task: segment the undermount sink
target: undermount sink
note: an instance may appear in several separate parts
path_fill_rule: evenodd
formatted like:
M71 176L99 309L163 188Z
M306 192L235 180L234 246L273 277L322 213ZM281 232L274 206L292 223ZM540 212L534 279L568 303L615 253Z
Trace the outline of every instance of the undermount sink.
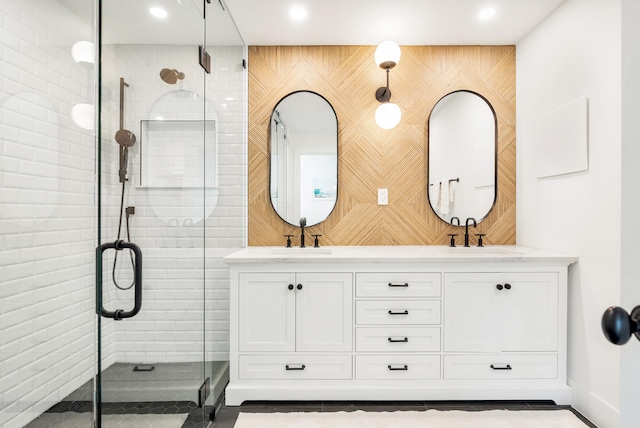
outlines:
M310 247L306 248L294 247L289 248L283 247L285 248L276 248L271 251L272 254L283 255L321 255L328 255L332 253L331 248L320 248Z

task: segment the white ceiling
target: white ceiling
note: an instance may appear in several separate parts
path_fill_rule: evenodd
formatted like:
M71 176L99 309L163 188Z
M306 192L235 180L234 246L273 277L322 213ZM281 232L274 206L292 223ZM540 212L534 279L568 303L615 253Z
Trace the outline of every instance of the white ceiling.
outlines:
M237 45L243 42L249 45L376 45L385 40L392 40L401 45L488 45L515 44L566 0L212 0L207 7L207 44L222 45ZM166 44L201 44L203 35L202 16L203 0L103 0L103 34L105 43ZM93 21L92 3L85 0L57 0L88 23ZM295 22L289 18L289 9L295 5L303 6L308 12L307 20ZM162 6L169 12L168 18L158 20L149 15L150 6ZM478 18L479 11L491 7L496 10L495 16L483 21ZM221 2L227 7L222 11Z
M224 0L246 45L376 45L385 40L392 40L401 45L492 45L515 44L566 0ZM308 18L303 22L293 22L289 17L289 9L294 5L304 6L308 11ZM496 13L492 18L482 21L478 19L479 12L488 7L495 7Z

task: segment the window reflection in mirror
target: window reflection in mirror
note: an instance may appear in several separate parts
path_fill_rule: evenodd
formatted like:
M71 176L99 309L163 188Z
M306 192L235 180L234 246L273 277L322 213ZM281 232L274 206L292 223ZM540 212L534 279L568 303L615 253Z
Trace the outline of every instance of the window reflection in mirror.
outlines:
M443 221L450 223L453 217L459 218L463 226L466 218L472 217L479 221L485 218L494 207L497 191L496 161L497 157L497 124L494 110L485 98L473 92L461 90L449 94L440 99L431 112L428 125L428 191L430 204L433 210Z
M325 98L311 91L297 91L286 96L274 107L270 124L270 194L272 205L279 216L288 223L298 226L301 218L305 216L307 226L313 226L325 220L335 207L337 196L337 148L338 144L337 131L337 117L333 108Z

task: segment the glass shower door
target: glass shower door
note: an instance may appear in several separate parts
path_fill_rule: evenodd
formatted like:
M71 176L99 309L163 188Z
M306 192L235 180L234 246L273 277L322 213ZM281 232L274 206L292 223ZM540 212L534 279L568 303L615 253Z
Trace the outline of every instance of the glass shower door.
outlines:
M98 199L99 243L96 253L96 310L98 314L98 372L95 390L97 427L106 421L117 420L129 427L167 423L173 426L207 426L209 384L206 377L204 336L205 226L207 201L215 172L211 150L215 143L215 122L205 111L205 72L200 63L205 30L204 1L184 0L155 1L152 8L144 2L125 0L101 1Z

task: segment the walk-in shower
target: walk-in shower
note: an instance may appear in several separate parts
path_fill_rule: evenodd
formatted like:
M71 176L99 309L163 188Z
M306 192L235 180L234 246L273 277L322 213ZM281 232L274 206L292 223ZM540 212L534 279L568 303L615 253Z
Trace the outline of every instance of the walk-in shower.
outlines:
M161 21L149 14L147 1L113 0L2 0L1 7L3 65L0 69L0 283L0 427L94 427L109 426L206 427L212 410L222 399L228 377L229 279L224 256L246 245L245 183L246 169L246 72L242 65L246 50L227 11L216 2L197 0L159 0L152 2L167 11L167 18ZM199 65L201 46L210 55L211 74ZM79 56L80 47L92 50ZM165 80L157 74L166 67Z

